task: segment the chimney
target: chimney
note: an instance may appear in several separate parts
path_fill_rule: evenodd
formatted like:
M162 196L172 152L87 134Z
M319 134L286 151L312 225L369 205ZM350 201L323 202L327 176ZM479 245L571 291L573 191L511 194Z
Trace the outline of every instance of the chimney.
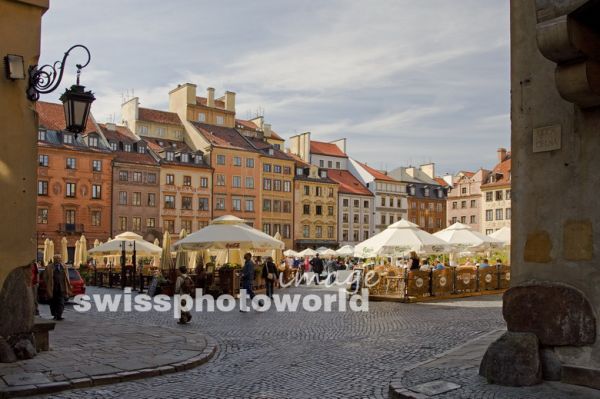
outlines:
M271 124L265 123L263 123L263 128L264 136L267 137L271 137Z
M507 150L504 148L498 148L497 152L498 160L499 163L504 161L506 158L507 154Z
M207 88L207 106L213 108L214 108L215 105L214 100L214 95L215 89L211 87Z
M115 131L116 129L116 125L117 124L108 122L104 124L106 125L105 126L107 130L111 131Z
M435 177L435 164L433 163L428 163L430 164L425 164L420 166L420 170L428 176L429 178L434 179Z
M414 178L415 174L415 168L411 166L412 167L407 167L405 170L406 172L409 176Z
M234 92L226 91L225 94L225 108L226 110L235 112L235 94Z

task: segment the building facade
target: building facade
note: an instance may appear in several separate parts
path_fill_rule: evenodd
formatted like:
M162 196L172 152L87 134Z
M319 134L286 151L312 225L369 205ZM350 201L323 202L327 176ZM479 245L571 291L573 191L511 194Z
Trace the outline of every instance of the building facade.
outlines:
M481 186L482 204L481 210L482 232L488 235L506 226L510 228L512 215L511 200L511 153L501 147L498 151L498 163Z
M84 133L78 135L65 131L64 111L62 104L56 104L39 101L35 107L39 116L37 190L37 238L38 251L43 250L44 239L49 238L54 242L55 248L60 248L61 239L66 236L69 257L72 261L76 242L83 233L89 243L97 239L104 242L111 234L112 162L114 156L91 115Z
M462 171L453 176L453 183L452 187L448 192L446 210L447 208L447 220L448 226L457 222L470 226L475 231L483 232L482 227L481 209L482 205L481 186L488 176L491 171L480 169L476 172Z

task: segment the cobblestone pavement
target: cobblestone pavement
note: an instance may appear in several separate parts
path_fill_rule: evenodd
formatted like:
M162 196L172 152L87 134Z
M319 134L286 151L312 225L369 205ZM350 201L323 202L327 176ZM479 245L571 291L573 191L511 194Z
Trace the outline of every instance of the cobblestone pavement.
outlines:
M232 312L194 313L192 323L178 328L206 334L217 340L220 348L211 361L200 367L179 373L101 387L66 391L49 397L54 398L314 398L388 398L388 383L403 368L425 360L483 334L504 326L501 314L501 300L498 296L445 301L444 305L371 302L369 312L313 312L279 313L274 311L241 313L236 310ZM144 331L156 326L174 326L175 322L171 314L155 312L147 313L121 313L96 314L99 332L104 325L126 320ZM321 295L328 290L320 287L287 288L286 293L316 293ZM90 288L89 293L107 292L109 290Z
M398 375L391 385L390 390L391 394L398 393L393 397L410 398L423 398L422 394L433 388L439 388L433 396L437 399L505 399L509 398L522 399L587 399L600 398L600 391L582 387L555 382L546 382L542 384L529 387L508 387L489 384L478 373L480 362L488 346L506 330L502 329L482 336L465 345L452 350L436 359L427 362Z

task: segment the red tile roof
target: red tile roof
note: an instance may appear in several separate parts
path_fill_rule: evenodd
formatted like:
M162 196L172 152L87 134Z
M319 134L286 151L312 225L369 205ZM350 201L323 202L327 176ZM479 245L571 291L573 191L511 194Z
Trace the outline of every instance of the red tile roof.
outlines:
M138 140L132 132L125 126L115 126L115 130L111 130L107 128L106 124L99 124L103 134L109 142L120 142L132 144L136 143L149 146L144 140ZM135 152L129 152L118 150L113 153L116 155L115 160L117 162L133 163L158 166L159 164L155 158L148 152L143 153Z
M254 123L254 122L246 120L236 119L236 124L242 126L242 129L244 129L256 131L260 131L259 127ZM280 136L275 132L275 131L271 130L271 138L278 140L285 140Z
M507 186L511 184L511 155L509 151L506 157L503 161L496 165L492 172L489 175L486 183L481 185L481 189L503 186ZM500 176L496 181L491 181L494 176Z
M246 137L252 144L257 150L261 151L262 155L273 158L290 161L296 161L293 159L284 152L275 148L273 148L271 144L258 138L254 138ZM273 154L271 156L268 152L269 148L273 150Z
M66 126L63 104L51 103L43 101L38 101L35 105L39 118L39 126L49 130L53 130L60 131L65 130ZM96 131L96 128L94 124L94 119L91 113L88 119L84 133L85 134Z
M316 154L331 156L338 157L347 158L347 156L337 145L330 143L315 141L311 140L310 145L310 152Z
M328 169L328 177L339 184L339 192L342 193L358 195L365 195L372 196L373 194L355 177L347 170Z
M447 182L442 178L440 177L436 177L434 180L443 187L447 187L449 186Z
M146 121L158 123L178 125L183 125L179 117L176 113L152 109L145 108L139 107L138 119L142 121Z
M301 158L299 156L288 151L287 150L286 155L287 155L293 159L298 166L303 167L309 167L310 165L310 164L306 162Z
M378 180L391 181L398 181L391 177L386 174L363 163L359 162L357 163L361 166L376 179Z
M240 133L236 129L205 124L198 122L191 122L202 135L213 145L219 147L237 149L255 152L257 151L250 141Z

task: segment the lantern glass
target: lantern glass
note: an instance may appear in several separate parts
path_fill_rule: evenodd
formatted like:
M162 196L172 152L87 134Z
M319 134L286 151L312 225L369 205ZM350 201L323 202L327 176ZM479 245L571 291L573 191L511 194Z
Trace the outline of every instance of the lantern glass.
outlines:
M80 133L84 131L87 124L87 120L89 116L91 105L95 98L91 91L85 91L84 86L74 85L69 89L67 89L60 99L63 103L65 116L66 130L76 133Z

